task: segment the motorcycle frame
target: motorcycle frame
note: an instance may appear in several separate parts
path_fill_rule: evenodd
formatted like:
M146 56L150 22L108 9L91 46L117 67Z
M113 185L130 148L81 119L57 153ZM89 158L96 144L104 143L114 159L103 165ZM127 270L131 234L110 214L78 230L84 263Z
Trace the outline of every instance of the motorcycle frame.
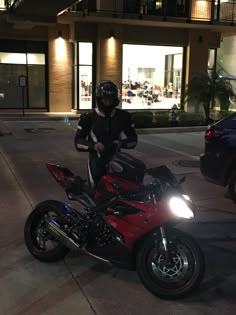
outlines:
M64 203L64 216L70 216L70 214L80 215L89 220L92 228L94 216L100 217L107 226L114 237L112 243L101 247L97 246L96 238L91 228L86 246L88 253L102 260L108 261L121 267L128 269L135 269L135 259L137 251L143 240L152 235L156 245L161 242L167 259L171 259L169 251L168 240L166 230L166 226L174 225L179 221L170 210L167 199L169 197L163 198L163 186L159 181L153 182L145 193L137 189L138 185L119 177L115 175L105 175L103 178L103 184L108 193L118 193L110 199L100 201L97 205L88 194L84 193L77 195L66 190L68 198L80 202L86 209L86 213L81 213L76 209L72 207L68 203ZM60 166L47 163L47 167L59 184L65 189L68 186L66 182L74 179L74 175L66 168L60 168ZM117 192L117 184L123 185L127 188L132 190L121 193ZM132 209L131 213L119 211L119 206L125 207L131 210ZM139 201L140 196L146 194L146 202ZM95 191L94 195L97 199L101 195L99 191ZM173 189L180 195L179 186ZM157 191L162 194L159 197Z

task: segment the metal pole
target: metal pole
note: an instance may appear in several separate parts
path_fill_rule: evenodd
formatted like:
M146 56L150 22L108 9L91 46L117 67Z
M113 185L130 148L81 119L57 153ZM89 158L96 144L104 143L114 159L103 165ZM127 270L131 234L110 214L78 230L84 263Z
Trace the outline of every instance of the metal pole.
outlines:
M24 116L25 115L24 102L24 87L22 87L22 115Z

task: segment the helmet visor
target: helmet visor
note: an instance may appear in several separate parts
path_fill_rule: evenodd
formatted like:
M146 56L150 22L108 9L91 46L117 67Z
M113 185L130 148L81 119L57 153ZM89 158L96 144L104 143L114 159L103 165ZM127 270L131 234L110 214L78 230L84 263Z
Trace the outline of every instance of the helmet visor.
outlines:
M102 104L106 107L110 107L114 105L114 96L112 95L103 95L101 99Z

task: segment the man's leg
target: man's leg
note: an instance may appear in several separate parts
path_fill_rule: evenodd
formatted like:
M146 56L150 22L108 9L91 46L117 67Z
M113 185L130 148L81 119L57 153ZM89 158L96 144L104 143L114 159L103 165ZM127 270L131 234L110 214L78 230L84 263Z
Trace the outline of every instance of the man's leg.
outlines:
M88 162L88 176L89 184L92 189L96 187L102 176L106 174L106 165L105 161L93 156L90 156Z

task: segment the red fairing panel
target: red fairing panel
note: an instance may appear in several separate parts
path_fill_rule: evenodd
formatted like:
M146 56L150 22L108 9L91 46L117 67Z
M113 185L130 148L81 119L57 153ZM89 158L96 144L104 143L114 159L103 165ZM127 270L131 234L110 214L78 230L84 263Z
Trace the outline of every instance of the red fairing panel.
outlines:
M103 218L110 224L120 233L124 236L125 241L127 248L131 251L136 240L146 233L147 232L143 229L129 223L130 222L125 221L126 216L122 217L124 218L113 216L107 216Z
M128 249L132 250L134 243L138 239L143 235L157 227L174 218L174 216L169 210L168 203L164 200L162 200L156 204L147 203L136 201L124 201L128 204L132 206L141 210L142 212L136 214L132 214L126 215L122 217L112 216L107 216L103 218L116 229L120 233L124 236L126 244Z
M65 184L65 177L62 171L55 166L50 164L51 163L46 163L46 165L48 169L55 178L60 185L61 185L64 189L66 185Z
M153 203L146 203L138 201L125 201L125 202L133 207L141 210L142 211L138 214L132 215L130 214L125 216L125 220L131 224L138 226L143 229L147 232L151 230L157 226L159 226L166 222L166 221L171 219L175 216L170 212L168 202L167 204L166 200L162 200L155 204Z
M123 178L119 177L115 175L105 175L103 178L104 183L107 191L110 192L117 192L111 184L113 182L115 182L119 184L123 187L124 190L130 191L134 191L138 189L139 187L139 185L132 182Z

